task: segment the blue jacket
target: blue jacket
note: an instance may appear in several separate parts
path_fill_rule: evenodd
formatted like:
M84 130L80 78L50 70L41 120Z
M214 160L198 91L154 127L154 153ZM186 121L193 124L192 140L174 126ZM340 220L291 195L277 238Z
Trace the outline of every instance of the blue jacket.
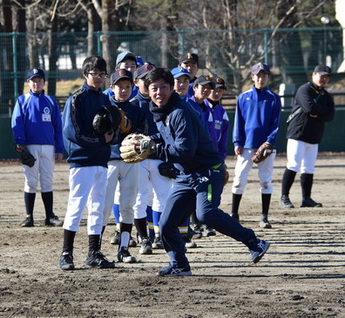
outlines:
M63 133L65 148L68 154L68 161L71 167L98 166L102 166L106 167L110 156L110 146L106 144L104 135L94 135L92 123L94 117L99 111L102 105L110 105L109 98L103 94L101 90L96 91L90 87L85 83L82 87L71 95L66 102L62 117L63 127Z
M204 170L209 168L217 164L223 163L222 157L215 149L209 138L208 134L196 112L185 102L181 100L178 94L174 92L171 96L168 104L164 107L164 112L161 118L157 118L155 115L158 111L160 114L163 109L156 106L151 100L150 109L154 116L159 132L158 134L150 137L158 144L157 154L158 158L164 161L174 163L175 167L183 173L188 174Z
M235 146L241 146L244 148L258 148L262 143L267 142L275 146L276 142L280 121L281 104L280 97L266 87L259 94L254 86L251 89L239 95L237 102L233 132L233 142Z
M56 153L63 153L62 127L61 116L58 104L55 99L48 95L45 95L44 90L39 94L30 91L29 93L19 96L14 107L11 124L14 137L17 144L24 145L36 144L41 145L54 145Z

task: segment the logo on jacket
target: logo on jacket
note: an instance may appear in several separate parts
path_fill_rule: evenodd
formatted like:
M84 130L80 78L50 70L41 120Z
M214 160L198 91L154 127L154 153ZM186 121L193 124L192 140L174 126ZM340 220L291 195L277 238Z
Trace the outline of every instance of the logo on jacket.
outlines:
M49 107L45 107L43 110L42 119L43 122L51 122L51 116Z

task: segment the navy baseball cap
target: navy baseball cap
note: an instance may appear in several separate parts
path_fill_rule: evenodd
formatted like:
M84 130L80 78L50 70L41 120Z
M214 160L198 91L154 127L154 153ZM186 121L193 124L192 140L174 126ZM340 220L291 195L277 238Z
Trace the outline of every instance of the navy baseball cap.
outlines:
M190 78L188 79L192 79L192 77L188 70L182 67L177 67L173 69L172 68L171 72L174 77L174 78L178 78L184 75L188 77Z
M180 58L179 62L180 64L188 62L195 62L198 66L199 64L199 59L197 54L188 52L189 53L187 53Z
M209 75L203 75L199 77L194 81L194 86L199 85L203 85L201 86L205 85L210 84L212 89L216 88L215 87L215 83L214 83Z
M118 55L116 61L116 65L117 65L123 61L123 60L128 59L134 60L137 64L137 59L135 55L131 52L129 51L125 51L119 54Z
M136 56L137 64L137 65L141 66L145 64L144 61L141 56Z
M259 74L260 71L264 71L266 74L270 74L270 70L268 65L260 62L261 63L258 63L252 66L251 72L254 76L255 75Z
M147 63L149 62L146 63L135 70L133 78L136 79L140 79L145 77L149 72L150 71L156 67L151 63Z
M119 69L112 73L110 77L110 85L114 85L121 79L127 79L133 82L133 76L131 72L125 69Z
M30 70L29 70L27 74L27 80L30 80L35 77L39 77L43 79L44 81L45 79L45 74L43 70L39 68L34 68Z
M212 79L215 84L215 88L224 88L224 90L227 90L224 79L223 79L220 77L213 77Z
M314 70L315 73L318 73L322 75L331 75L331 68L327 66L323 65L317 65Z

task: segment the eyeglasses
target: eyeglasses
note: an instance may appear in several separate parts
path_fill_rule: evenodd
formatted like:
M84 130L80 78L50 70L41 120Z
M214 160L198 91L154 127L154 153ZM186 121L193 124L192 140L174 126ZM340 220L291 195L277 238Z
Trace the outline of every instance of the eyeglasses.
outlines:
M92 73L88 72L87 74L91 75L93 78L100 78L104 79L108 77L108 74L106 73Z

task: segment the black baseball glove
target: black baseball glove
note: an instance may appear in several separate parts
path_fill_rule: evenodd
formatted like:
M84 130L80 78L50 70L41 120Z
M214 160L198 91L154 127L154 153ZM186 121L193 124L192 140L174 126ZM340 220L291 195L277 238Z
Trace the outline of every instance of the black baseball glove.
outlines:
M163 176L173 179L176 179L179 173L178 169L176 169L174 165L172 163L164 162L158 166L159 173Z
M103 135L107 133L108 132L113 131L117 129L121 122L122 117L120 112L117 107L113 106L102 106L101 109L95 116L92 124L94 133L98 135Z
M35 163L36 159L30 152L26 146L21 145L17 145L16 147L16 151L19 153L20 157L20 159L23 165L26 165L30 167L33 167Z

